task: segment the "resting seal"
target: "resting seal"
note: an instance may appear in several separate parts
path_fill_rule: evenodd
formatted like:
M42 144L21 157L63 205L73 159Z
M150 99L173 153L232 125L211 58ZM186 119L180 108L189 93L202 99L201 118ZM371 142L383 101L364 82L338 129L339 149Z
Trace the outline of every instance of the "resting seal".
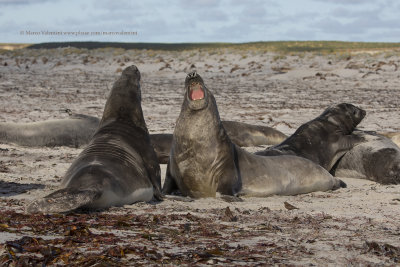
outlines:
M27 212L67 212L79 208L105 208L118 205L130 204L139 201L149 201L154 198L161 199L160 187L161 183L160 170L155 153L151 145L147 128L144 120L141 106L140 73L136 66L130 66L123 71L121 76L114 84L105 106L103 116L98 128L87 146L74 161L63 178L61 189L41 199L35 201L27 207Z
M49 120L40 122L24 123L0 123L0 143L14 143L19 145L32 147L33 146L43 147L44 146L52 147L57 146L66 146L78 148L89 143L93 134L97 128L100 120L98 118L86 115L76 114L67 119Z
M383 132L379 133L379 134L391 139L393 143L394 143L398 146L400 147L400 132Z
M325 169L304 158L289 155L270 157L258 156L247 152L232 143L220 119L215 99L211 92L206 87L202 79L197 73L193 72L186 77L185 84L185 94L181 112L176 123L169 162L167 167L166 178L162 191L167 194L179 189L183 195L196 198L207 197L215 197L217 192L226 195L262 196L279 195L292 195L317 191L324 191L338 188L344 186L343 182L329 174Z
M366 179L374 181L383 184L400 184L400 148L389 139L373 132L367 132L356 130L353 135L363 138L365 141L355 146L341 158L332 170L332 172L335 176Z
M228 135L233 143L239 146L244 147L248 147L262 145L275 145L280 143L285 140L287 136L281 132L273 128L265 126L247 124L247 123L231 121L221 121Z
M101 120L89 115L76 114L67 119L51 120L29 123L0 123L0 143L13 143L19 145L33 147L44 147L65 146L78 148L87 144L91 139ZM284 140L287 136L275 129L265 126L252 125L240 122L224 121L223 124L232 141L239 146L273 145L278 144ZM150 134L150 139L155 151L160 164L167 164L172 141L172 134Z
M0 143L12 143L23 146L34 147L46 147L65 146L79 148L88 144L99 125L100 119L92 116L80 114L72 114L69 118L65 119L48 120L39 122L25 123L0 123ZM159 163L167 163L172 140L172 134L150 134L150 139L156 153Z
M256 153L258 155L266 156L283 155L295 155L306 158L320 165L329 171L341 156L342 156L356 144L363 140L360 136L351 134L356 127L366 115L365 111L351 104L343 103L328 108L318 117L300 126L293 134L280 144Z
M242 147L246 147L262 145L274 145L279 143L283 141L287 136L281 132L277 130L270 127L265 126L253 125L241 122L229 121L222 121L222 124L231 140L235 144ZM158 160L160 164L167 164L168 162L173 136L172 134L150 134L151 142L157 155Z

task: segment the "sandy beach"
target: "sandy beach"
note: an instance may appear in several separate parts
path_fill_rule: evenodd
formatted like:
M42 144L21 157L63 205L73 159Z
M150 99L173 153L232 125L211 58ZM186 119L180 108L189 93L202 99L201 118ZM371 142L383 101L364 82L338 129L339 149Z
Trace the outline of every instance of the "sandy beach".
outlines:
M170 265L189 264L238 266L279 265L302 266L394 266L400 264L400 185L381 185L371 181L342 177L349 187L331 192L318 192L294 196L277 196L265 198L244 198L242 202L229 203L220 199L202 199L186 202L169 199L155 203L138 203L87 214L51 215L35 214L31 215L24 212L26 204L57 189L64 174L81 149L64 147L44 148L32 148L0 143L0 265L17 266L22 263L56 265L105 266ZM368 112L358 129L387 132L400 131L400 51L366 51L330 54L306 53L281 54L268 52L224 49L196 49L181 51L170 51L62 48L50 49L4 51L0 53L0 122L30 122L69 117L65 110L100 117L110 89L124 67L135 64L142 74L142 106L149 133L172 133L183 99L185 75L192 70L197 70L215 96L222 119L273 127L289 135L302 124L314 118L330 105L345 102L352 103ZM163 179L167 165L161 165ZM288 209L284 202L294 205L294 209ZM253 152L264 147L248 147Z

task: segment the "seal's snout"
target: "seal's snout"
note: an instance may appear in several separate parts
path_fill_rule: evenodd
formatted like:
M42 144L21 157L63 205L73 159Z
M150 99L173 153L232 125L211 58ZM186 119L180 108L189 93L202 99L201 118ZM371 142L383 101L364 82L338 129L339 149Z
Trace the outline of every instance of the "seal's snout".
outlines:
M185 81L185 85L186 87L190 85L190 84L194 82L203 83L203 80L199 74L195 71L194 71L190 73L189 73L186 78Z
M362 118L364 118L366 115L366 111L362 109L360 109L361 117Z
M134 65L131 65L123 70L122 75L129 77L129 79L133 79L139 81L141 77L139 69Z
M197 77L198 76L199 76L196 71L192 71L194 72L189 73L187 76L188 79Z

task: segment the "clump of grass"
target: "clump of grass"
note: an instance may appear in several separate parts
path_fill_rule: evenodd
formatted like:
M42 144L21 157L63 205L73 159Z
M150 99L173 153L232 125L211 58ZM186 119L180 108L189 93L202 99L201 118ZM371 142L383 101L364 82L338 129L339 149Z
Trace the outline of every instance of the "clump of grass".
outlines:
M286 56L282 54L277 54L279 55L275 55L272 60L272 61L276 62L274 61L282 60L288 58Z
M396 57L400 56L400 51L389 51L384 53L384 58L387 59L391 58L392 57Z
M79 55L85 53L89 52L88 51L87 49L84 49L72 47L69 47L62 50L63 55L69 55L74 54Z
M337 60L341 61L342 60L350 60L352 58L352 54L348 52L338 52L340 53L336 53L336 56Z
M124 54L126 50L122 48L116 48L112 50L114 56L118 56Z

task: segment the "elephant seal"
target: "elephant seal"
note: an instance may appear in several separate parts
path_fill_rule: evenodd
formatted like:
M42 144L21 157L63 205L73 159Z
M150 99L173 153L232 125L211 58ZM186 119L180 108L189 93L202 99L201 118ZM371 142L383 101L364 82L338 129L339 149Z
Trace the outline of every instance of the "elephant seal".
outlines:
M176 122L170 156L163 188L164 194L169 194L176 190L180 191L183 195L195 198L208 197L215 197L217 193L232 196L256 196L263 197L273 195L292 195L317 191L324 191L338 188L345 185L342 181L329 174L326 170L307 159L295 156L288 155L269 157L260 156L249 153L232 143L220 119L215 98L205 85L202 78L195 71L186 76L184 99L180 114Z
M383 184L400 184L400 148L388 138L373 132L355 130L352 135L361 137L365 139L365 141L355 146L342 157L334 167L331 172L336 176L343 177L367 179Z
M391 139L393 143L394 143L398 146L400 147L400 132L379 132L381 133L377 133Z
M40 122L24 123L0 123L0 143L14 143L19 145L32 147L33 146L41 147L45 146L49 147L60 146L66 146L78 148L89 143L93 134L97 128L100 120L95 117L79 114L72 115L67 119L49 120Z
M159 164L167 164L168 162L173 136L172 134L151 134L150 137L151 143L157 156Z
M78 148L88 144L99 124L100 119L89 115L76 114L67 119L51 120L29 123L0 123L0 143L13 143L19 145L33 147L44 147L65 146ZM274 145L283 141L287 136L271 127L254 125L240 122L227 121L223 121L224 127L234 143L240 146ZM150 139L155 151L160 164L167 164L172 141L172 134L150 134Z
M346 103L342 103L328 108L318 117L300 126L293 134L280 144L266 149L255 154L265 156L284 155L295 155L306 158L316 163L329 171L341 156L342 156L356 144L363 140L360 136L350 134L366 115L365 111L351 104Z
M274 145L279 143L283 141L287 136L281 132L277 130L270 127L265 126L253 125L241 122L229 121L222 121L222 124L231 140L235 144L242 147L246 147L262 145ZM158 160L160 164L167 164L168 162L173 136L172 134L151 134L150 136L151 142L157 155Z
M233 143L241 147L246 147L262 145L275 145L280 143L285 140L287 136L281 132L271 127L257 125L253 125L241 122L229 121L221 121L228 135Z
M65 175L62 182L62 188L41 199L35 201L27 207L27 212L34 212L40 211L45 213L66 212L81 208L89 208L98 209L144 201L149 201L154 198L161 199L161 183L160 168L154 151L150 143L149 133L144 120L141 106L140 73L136 66L130 66L123 71L120 77L114 84L105 106L102 118L98 128L89 143L72 164Z
M0 143L11 143L23 146L32 147L46 147L65 146L77 148L82 147L88 144L99 125L100 119L92 116L80 114L72 114L69 118L65 119L48 120L39 122L25 123L0 123ZM168 160L172 138L172 134L150 134L150 140L156 153L159 163L166 164Z

